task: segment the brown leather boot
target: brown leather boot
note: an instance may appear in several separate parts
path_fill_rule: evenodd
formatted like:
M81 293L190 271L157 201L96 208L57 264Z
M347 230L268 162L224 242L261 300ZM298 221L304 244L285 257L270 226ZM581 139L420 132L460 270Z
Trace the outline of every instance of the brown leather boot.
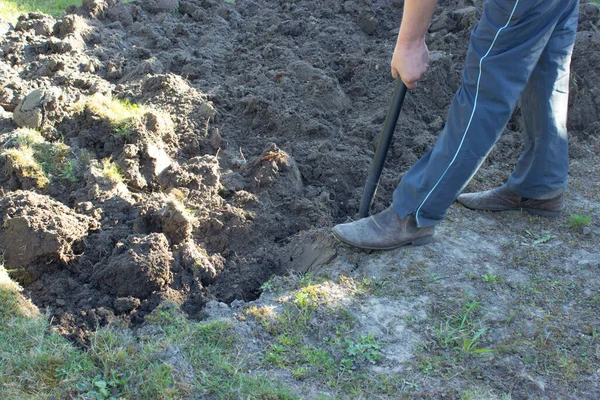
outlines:
M536 215L555 217L561 216L565 206L564 195L562 194L554 198L546 200L541 200L524 198L510 191L505 186L501 186L490 190L467 194L462 194L458 196L457 201L468 208L476 210L497 211L520 210L524 210Z
M349 245L364 249L381 250L387 250L396 248L407 244L411 244L416 246L427 244L432 240L432 236L434 232L434 227L417 228L414 216L410 215L402 220L391 206L385 210L374 215L354 222L336 225L333 229L333 235L339 240Z

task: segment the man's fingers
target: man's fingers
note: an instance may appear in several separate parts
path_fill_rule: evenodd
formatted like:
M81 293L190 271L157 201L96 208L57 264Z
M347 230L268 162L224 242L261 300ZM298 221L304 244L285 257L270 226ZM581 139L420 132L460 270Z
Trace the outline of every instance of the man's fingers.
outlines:
M411 90L416 88L417 87L417 83L416 81L412 82L405 82L404 80L404 83L408 89L412 89Z
M391 70L392 77L396 79L400 77L408 89L415 89L417 86L417 79L413 79L409 81L409 80L401 76L397 68L392 67Z
M402 79L404 83L408 89L414 89L417 87L418 81L421 78L418 76L413 76L415 75L411 76L403 76Z

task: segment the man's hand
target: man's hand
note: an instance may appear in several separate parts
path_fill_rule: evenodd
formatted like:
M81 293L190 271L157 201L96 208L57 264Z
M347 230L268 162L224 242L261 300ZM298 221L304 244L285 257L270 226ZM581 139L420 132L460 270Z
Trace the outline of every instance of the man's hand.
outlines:
M432 18L433 12L438 0L405 0L404 7L403 17L396 46L391 63L391 69L392 75L396 78L399 76L408 88L412 89L416 88L418 79L422 76L427 69L429 60L429 55L427 47L425 43L425 36L430 22Z
M413 43L405 44L398 42L394 52L391 64L391 72L394 78L400 77L409 90L417 88L417 82L426 71L428 66L429 58L429 54L428 49L424 41L420 41Z

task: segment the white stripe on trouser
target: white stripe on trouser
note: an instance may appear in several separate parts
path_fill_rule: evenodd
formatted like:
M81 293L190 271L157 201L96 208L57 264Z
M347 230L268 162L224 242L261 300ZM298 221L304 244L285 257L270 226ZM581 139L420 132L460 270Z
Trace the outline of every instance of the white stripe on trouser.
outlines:
M517 0L505 25L498 30L488 50L480 60L479 65L479 71L473 109L464 133L456 152L453 158L439 179L424 199L420 206L416 209L415 215L417 226L420 226L418 216L422 207L439 184L455 161L463 144L473 119L477 106L481 76L482 74L482 61L488 56L492 49L501 31L505 29L510 23L517 7L519 3L519 0Z

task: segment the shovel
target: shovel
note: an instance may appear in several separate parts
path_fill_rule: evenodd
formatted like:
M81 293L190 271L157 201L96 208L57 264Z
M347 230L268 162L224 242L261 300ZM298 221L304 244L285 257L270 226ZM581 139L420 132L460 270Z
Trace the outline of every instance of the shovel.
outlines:
M360 218L364 218L370 216L370 210L373 198L377 188L384 164L398 119L407 90L407 88L400 78L398 78L393 95L384 124L382 133L371 166L364 190L360 205L359 214Z

